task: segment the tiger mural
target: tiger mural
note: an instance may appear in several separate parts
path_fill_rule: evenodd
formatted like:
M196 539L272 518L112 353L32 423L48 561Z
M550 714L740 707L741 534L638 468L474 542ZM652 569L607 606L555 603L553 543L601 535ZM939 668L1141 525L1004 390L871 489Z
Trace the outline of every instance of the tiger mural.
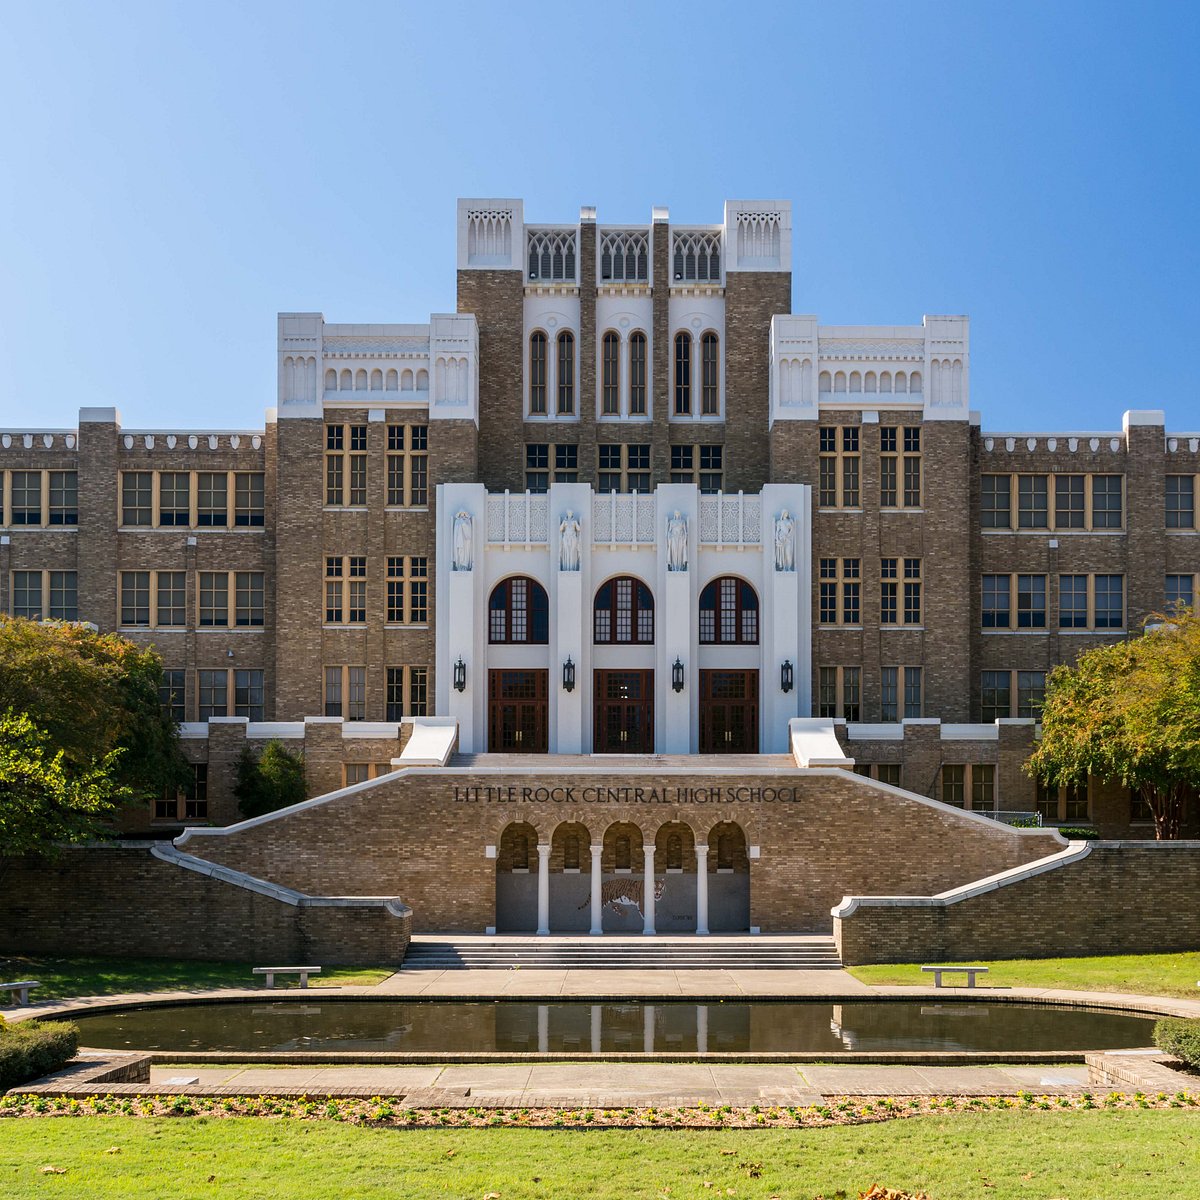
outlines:
M610 907L616 912L623 907L634 908L643 917L644 883L643 877L630 877L603 881L601 885L601 908ZM662 897L666 880L654 880L654 899L658 901ZM591 902L590 897L577 907L579 911L588 908Z

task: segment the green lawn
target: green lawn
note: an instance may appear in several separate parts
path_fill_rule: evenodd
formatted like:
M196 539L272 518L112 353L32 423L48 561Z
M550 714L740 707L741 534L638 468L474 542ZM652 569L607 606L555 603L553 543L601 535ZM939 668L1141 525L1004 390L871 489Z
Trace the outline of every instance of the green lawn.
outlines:
M997 961L980 963L990 967L989 974L977 981L988 986L1093 990L1182 997L1200 1000L1200 951L1187 953ZM849 968L856 978L870 985L931 985L931 976L921 973L920 964L898 964ZM946 976L946 983L952 983L953 977Z
M683 1132L678 1131L378 1130L329 1123L243 1119L60 1118L4 1121L0 1142L0 1185L8 1197L128 1198L297 1196L310 1200L441 1197L512 1200L587 1196L589 1200L729 1196L760 1198L856 1197L873 1183L927 1193L934 1200L1143 1200L1195 1196L1200 1149L1200 1117L1186 1111L1011 1113L899 1120L878 1125L802 1130ZM64 1174L42 1173L45 1165L66 1170Z
M261 978L251 975L252 964L184 961L168 959L65 958L0 957L0 982L27 979L39 980L43 985L30 995L33 1001L143 991L162 991L261 986ZM330 967L310 979L310 986L373 985L388 977L394 969ZM278 977L276 987L286 982L286 977Z

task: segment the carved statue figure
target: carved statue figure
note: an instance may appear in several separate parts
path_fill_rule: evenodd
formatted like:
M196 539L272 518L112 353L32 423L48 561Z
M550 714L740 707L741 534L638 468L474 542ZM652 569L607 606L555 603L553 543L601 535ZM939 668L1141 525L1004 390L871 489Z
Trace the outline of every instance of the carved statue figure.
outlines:
M566 572L577 572L580 568L580 522L574 515L573 510L569 510L560 523L560 570Z
M668 571L687 571L687 521L677 508L667 522L667 561Z
M472 532L473 520L471 515L463 509L454 516L453 531L453 559L452 570L457 571L471 571L473 566L473 541Z
M775 522L775 569L779 572L793 572L795 568L794 535L794 521L785 507Z

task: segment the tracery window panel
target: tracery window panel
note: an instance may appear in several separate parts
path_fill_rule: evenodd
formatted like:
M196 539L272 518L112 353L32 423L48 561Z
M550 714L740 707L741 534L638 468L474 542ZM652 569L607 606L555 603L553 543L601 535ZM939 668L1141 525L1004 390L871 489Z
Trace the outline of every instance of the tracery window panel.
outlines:
M527 577L515 577L503 581L494 588L489 601L489 641L494 644L548 644L549 610L547 592L537 581Z
M620 577L606 582L597 591L594 603L594 641L598 644L652 644L654 640L654 600L649 588L638 579L631 577Z
M758 598L752 586L739 578L727 576L712 581L702 590L699 603L699 641L704 644L757 644L759 639Z

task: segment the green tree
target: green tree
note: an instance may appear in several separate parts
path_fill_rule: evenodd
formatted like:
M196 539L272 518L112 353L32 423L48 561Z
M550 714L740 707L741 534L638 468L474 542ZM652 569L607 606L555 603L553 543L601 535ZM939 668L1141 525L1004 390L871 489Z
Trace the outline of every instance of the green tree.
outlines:
M239 811L248 819L301 802L307 798L303 754L290 752L280 741L272 739L266 745L257 759L248 747L244 748L239 760L234 791L239 800Z
M100 634L85 624L43 622L0 616L0 712L25 713L63 754L67 772L86 773L119 749L120 755L111 760L114 779L136 797L148 798L186 783L188 768L180 747L177 724L164 712L159 696L163 668L158 654L115 634Z
M1153 814L1157 839L1179 838L1187 793L1200 789L1200 618L1184 608L1149 627L1142 637L1085 652L1073 667L1060 666L1050 674L1042 717L1042 738L1027 766L1032 776L1052 786L1070 785L1088 779L1119 780L1138 794Z
M129 797L129 790L115 781L113 774L122 751L113 751L94 764L78 771L70 768L64 751L26 715L10 712L0 715L0 867L5 859L33 853L50 854L58 843L83 841L104 834L120 803Z

